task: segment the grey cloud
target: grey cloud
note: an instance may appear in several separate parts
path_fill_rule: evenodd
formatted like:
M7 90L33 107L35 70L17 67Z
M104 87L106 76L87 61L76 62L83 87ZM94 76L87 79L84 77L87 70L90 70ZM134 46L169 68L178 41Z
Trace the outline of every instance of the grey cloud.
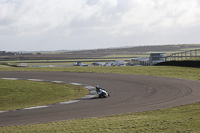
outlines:
M0 45L5 44L4 47L16 49L19 48L24 48L23 50L36 48L40 49L74 49L107 47L120 46L135 45L158 44L199 42L200 38L196 35L200 34L200 30L194 30L200 28L200 3L196 0L168 0L164 1L156 0L125 0L127 1L120 0L89 0L47 0L43 1L39 0L12 0L8 1L4 0L0 0ZM16 41L15 46L11 46L11 39Z
M7 18L8 19L0 19L0 27L4 26L9 25L13 22L12 20Z
M85 2L89 5L96 5L97 4L99 0L88 0Z

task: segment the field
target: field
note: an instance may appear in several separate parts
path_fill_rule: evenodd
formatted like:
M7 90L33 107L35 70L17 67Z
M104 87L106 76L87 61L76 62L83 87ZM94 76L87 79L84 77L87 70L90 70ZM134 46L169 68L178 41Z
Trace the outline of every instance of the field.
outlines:
M44 52L39 54L33 53L29 55L30 54L23 54L6 56L0 55L0 65L3 64L13 65L17 66L21 63L26 63L28 67L29 66L35 66L33 67L42 66L46 66L50 65L55 66L72 66L73 63L78 62L84 62L84 64L90 65L95 62L112 62L116 60L124 60L127 62L129 62L131 58L138 57L149 57L150 53L155 52L161 52L165 53L165 56L169 56L173 53L182 52L186 50L200 49L200 45L198 44L183 44L181 45L172 45L150 46L143 46L133 47L121 48L99 49L91 50L69 51L52 51ZM192 60L199 60L199 58L195 58L193 59L189 59Z
M27 133L25 132L36 133L45 132L52 133L57 132L61 133L72 132L114 132L120 133L135 132L158 132L171 133L192 132L197 133L200 129L199 124L200 126L200 103L196 103L190 105L167 109L163 109L154 111L142 112L140 113L126 114L114 116L94 118L81 119L58 122L55 122L43 124L24 125L18 126L4 127L0 127L0 132L8 132Z
M160 76L165 77L182 78L192 80L200 80L200 69L198 68L179 67L158 66L135 66L117 67L98 67L92 66L90 67L51 67L53 68L47 67L48 68L39 67L35 68L31 67L32 68L26 67L0 67L0 71L49 71L68 72L82 72L101 73L111 73L126 74L145 75Z
M60 122L55 122L43 124L24 125L7 127L0 127L0 132L171 132L199 132L200 130L199 123L200 125L200 103L194 103L194 104L172 108L153 111L141 112L139 113L125 114L114 116L96 118L92 118L72 120ZM149 67L69 67L41 68L5 67L0 67L0 71L49 71L72 72L81 72L104 73L116 73L125 74L148 75L178 78L200 81L200 69L198 68L175 67L155 66Z
M0 55L0 61L13 60L58 60L63 59L61 60L76 59L87 59L92 57L93 58L104 58L129 57L134 57L149 56L149 53L154 52L163 52L167 55L169 55L173 53L181 52L187 50L196 49L200 49L200 44L182 44L178 45L169 45L149 46L142 46L134 47L118 48L98 49L90 50L70 51L66 51L58 52L60 51L45 52L41 52L41 54L38 54L34 53L31 55L25 54L13 55L8 56Z
M28 62L28 66L39 65L70 65L77 61L84 61L85 64L90 64L97 61L108 61L120 59L121 60L128 60L132 57L139 57L148 55L151 51L160 52L164 52L167 54L171 54L171 53L200 48L200 45L191 45L190 47L187 45L175 45L173 46L154 46L152 47L148 46L132 48L114 49L105 49L82 51L66 52L68 53L63 52L62 55L58 53L56 54L46 54L37 56L36 60L32 58L34 56L27 56L27 61L25 55L23 60L13 61L1 61L0 64L0 71L47 71L70 72L78 72L101 73L133 74L136 75L147 75L156 76L177 78L200 81L200 69L198 68L179 67L159 66L144 66L140 67L136 66L118 67L92 67L94 66L86 67L44 67L11 67L4 64L10 63L8 65L16 65L21 62ZM58 122L54 122L42 124L22 125L6 127L0 127L0 132L42 132L110 132L169 132L167 133L176 132L195 132L195 133L200 131L200 103L198 102L193 104L173 108L161 109L152 111L124 114L106 117L80 119ZM48 57L54 57L52 58L47 58ZM89 58L92 56L94 58Z
M78 86L67 84L62 84L46 82L27 81L17 80L10 80L0 79L0 111L13 110L25 108L30 107L45 105L76 99L85 96L88 92L89 94L88 90Z
M42 66L49 65L66 66L72 66L73 64L74 63L79 62L83 62L85 64L90 65L95 62L114 62L116 60L123 60L129 62L131 59L133 57L137 57L133 55L132 57L131 57L126 57L126 55L123 55L125 56L124 58L122 54L121 56L123 57L112 57L98 58L79 59L75 59L59 60L24 60L8 61L0 61L0 66L1 64L4 65L8 65L8 66L10 65L19 66L20 63L26 63L28 67L29 66Z

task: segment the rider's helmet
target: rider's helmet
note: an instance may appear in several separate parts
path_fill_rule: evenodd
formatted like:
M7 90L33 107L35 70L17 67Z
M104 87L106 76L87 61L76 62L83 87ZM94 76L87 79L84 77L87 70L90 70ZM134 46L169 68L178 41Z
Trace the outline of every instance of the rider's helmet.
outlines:
M96 89L96 91L99 91L100 88L97 84Z

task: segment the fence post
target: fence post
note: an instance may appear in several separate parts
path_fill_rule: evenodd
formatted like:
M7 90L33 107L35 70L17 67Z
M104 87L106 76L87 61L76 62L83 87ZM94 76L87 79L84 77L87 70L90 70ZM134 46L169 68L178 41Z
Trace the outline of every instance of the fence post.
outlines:
M187 51L185 51L185 59L187 59L187 56L186 58L187 54Z
M183 59L182 51L181 53L181 60L183 60L182 57Z
M190 50L182 52L176 53L172 53L171 55L167 56L167 59L165 59L169 61L176 60L188 60L186 59L191 60L192 60L193 56L195 58L200 57L199 54L200 56L199 52L200 54L200 49L196 49L194 50Z
M197 49L195 49L195 59L197 56Z

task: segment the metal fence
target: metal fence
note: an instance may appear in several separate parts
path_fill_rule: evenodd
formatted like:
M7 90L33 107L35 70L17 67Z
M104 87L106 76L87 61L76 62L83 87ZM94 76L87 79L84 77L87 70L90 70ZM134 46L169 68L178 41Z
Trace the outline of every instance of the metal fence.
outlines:
M167 57L167 61L178 60L194 60L199 59L200 61L200 49L194 49L196 50L192 50L176 53L174 53L168 56Z

